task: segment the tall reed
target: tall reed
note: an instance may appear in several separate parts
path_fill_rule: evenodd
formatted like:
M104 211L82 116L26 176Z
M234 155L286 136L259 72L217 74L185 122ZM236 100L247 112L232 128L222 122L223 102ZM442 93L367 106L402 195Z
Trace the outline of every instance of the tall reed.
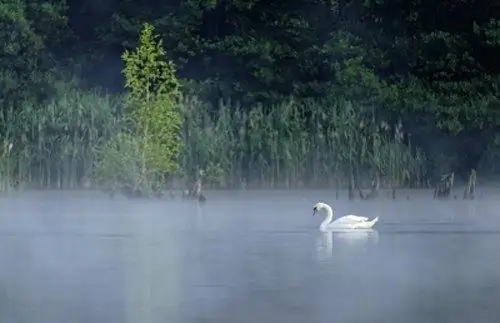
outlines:
M402 126L389 127L388 123L378 119L375 109L369 118L350 102L341 101L333 102L327 105L312 101L295 102L291 100L282 104L267 108L260 105L246 109L236 105L232 106L226 102L220 102L217 110L212 114L208 113L209 107L195 98L185 98L180 105L184 120L182 135L183 149L181 153L181 168L187 172L191 172L199 167L205 169L209 182L216 186L235 187L246 185L253 187L285 188L302 187L328 187L346 182L352 172L359 178L371 179L377 176L381 177L388 186L420 186L425 180L426 174L423 165L425 157L419 149L404 144Z
M425 157L420 150L404 143L402 125L391 127L378 117L376 109L369 113L352 103L340 100L331 102L299 101L290 100L274 106L261 106L245 107L221 101L216 109L194 97L185 97L178 103L183 119L181 135L182 148L179 158L181 174L188 178L193 176L200 167L205 171L204 183L210 186L224 188L255 187L274 188L325 187L345 184L353 173L361 183L378 175L387 186L418 186L427 179L423 164ZM1 186L4 190L13 185L47 188L76 188L86 185L99 162L99 153L107 144L112 145L116 138L128 138L132 145L131 137L118 137L120 133L127 133L121 110L121 100L95 92L68 90L42 106L28 103L20 107L4 109L0 117L1 137L5 142L13 144L10 151L3 149L0 155ZM116 167L114 163L109 169L123 169L130 164L125 162ZM129 172L128 177L123 174L109 177L124 180L133 175ZM125 154L129 149L122 145L117 151ZM119 160L128 158L120 155Z
M5 172L14 185L23 186L27 185L43 188L76 188L80 186L88 179L96 161L96 149L120 130L119 100L96 92L84 92L69 90L59 96L42 105L35 105L28 102L21 106L4 110L0 122L5 140L13 143L13 148L9 156L10 164Z

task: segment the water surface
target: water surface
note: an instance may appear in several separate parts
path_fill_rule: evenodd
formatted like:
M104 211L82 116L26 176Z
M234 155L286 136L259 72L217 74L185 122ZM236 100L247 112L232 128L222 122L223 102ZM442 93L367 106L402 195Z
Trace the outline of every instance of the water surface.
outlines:
M371 322L440 322L499 322L500 318L500 224L496 191L490 190L482 199L474 201L433 201L431 191L399 192L400 199L393 200L383 197L376 201L346 201L344 193L338 202L333 191L269 191L207 192L208 201L201 206L194 202L130 200L119 198L112 200L93 192L36 192L0 199L0 321L5 323L102 322L110 323L189 322ZM324 234L317 230L323 217L312 217L312 205L321 200L334 206L339 215L349 213L380 217L376 233L367 237L342 234Z

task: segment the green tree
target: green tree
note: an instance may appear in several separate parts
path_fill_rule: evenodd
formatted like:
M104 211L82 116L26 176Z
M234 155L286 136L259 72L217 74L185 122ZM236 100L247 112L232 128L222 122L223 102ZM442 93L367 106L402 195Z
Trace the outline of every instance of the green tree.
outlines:
M181 118L177 103L180 93L180 87L173 62L165 60L166 55L161 40L157 40L153 33L154 29L152 25L145 23L141 32L138 48L133 51L126 50L122 55L125 65L123 72L125 76L125 87L129 90L127 104L127 108L135 123L136 129L142 139L147 169L152 172L165 174L174 171L178 168L177 156L180 150L180 142L179 135L181 124Z

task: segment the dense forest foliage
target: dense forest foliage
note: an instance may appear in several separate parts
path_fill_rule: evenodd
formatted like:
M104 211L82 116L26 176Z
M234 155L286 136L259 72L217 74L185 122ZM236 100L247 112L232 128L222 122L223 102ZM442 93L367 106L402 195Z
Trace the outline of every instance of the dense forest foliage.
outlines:
M390 186L424 186L444 172L453 171L465 177L472 167L485 176L499 173L500 151L500 59L500 3L471 0L444 1L350 0L295 0L291 1L257 0L116 1L106 0L7 0L0 2L0 85L2 156L0 171L3 187L24 186L77 188L100 180L114 186L119 181L135 186L145 184L141 174L155 173L154 179L191 178L202 168L207 182L217 187L323 187L343 183L351 176L369 181L377 176ZM149 45L140 43L146 27L150 26ZM128 65L134 52L139 60ZM165 84L155 88L149 82Z

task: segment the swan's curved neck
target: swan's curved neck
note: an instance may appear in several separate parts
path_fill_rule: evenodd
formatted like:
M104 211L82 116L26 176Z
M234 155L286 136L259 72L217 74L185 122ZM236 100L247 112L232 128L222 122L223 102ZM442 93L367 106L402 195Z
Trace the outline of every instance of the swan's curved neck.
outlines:
M321 227L325 227L326 226L332 221L334 214L334 212L330 206L326 205L325 206L327 214L324 221L321 223Z

